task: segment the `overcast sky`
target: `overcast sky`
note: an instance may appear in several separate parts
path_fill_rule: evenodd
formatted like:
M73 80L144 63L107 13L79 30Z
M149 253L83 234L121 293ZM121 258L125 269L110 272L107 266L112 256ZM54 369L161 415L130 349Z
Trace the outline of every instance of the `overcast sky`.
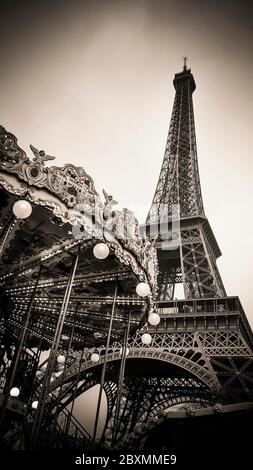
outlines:
M83 166L94 179L98 190L105 188L124 207L130 207L144 219L152 200L162 161L174 96L173 75L182 69L182 57L187 55L197 84L194 102L200 173L205 210L223 254L218 263L228 295L240 295L248 317L253 325L252 252L252 82L252 35L253 1L248 1L140 0L44 1L12 1L2 2L0 40L1 56L0 91L1 95L0 122L18 137L20 145L29 153L29 143L56 156L56 164L61 165L67 162Z

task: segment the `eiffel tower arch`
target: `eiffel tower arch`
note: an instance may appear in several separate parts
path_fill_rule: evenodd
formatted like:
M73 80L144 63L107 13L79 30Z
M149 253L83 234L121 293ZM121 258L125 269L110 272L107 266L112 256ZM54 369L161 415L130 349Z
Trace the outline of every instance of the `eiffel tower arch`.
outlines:
M187 410L186 417L198 409L210 410L214 413L247 409L252 405L252 337L243 310L237 297L193 301L183 300L158 303L161 321L158 327L148 329L153 341L149 346L144 347L141 341L142 330L127 342L128 351L124 379L121 385L121 407L115 445L124 447L135 446L143 440L156 425L165 419L170 408L178 405ZM112 446L112 438L115 431L115 409L121 353L121 343L111 346L107 358L107 371L104 389L108 400L107 419L101 445ZM76 381L76 374L84 380L77 392L78 395L99 382L101 366L104 360L104 348L98 348L100 360L96 367L89 361L83 361L81 365L79 357L69 368L58 400L63 401L64 406L72 401L71 391ZM52 383L50 391L52 395L62 382L60 378ZM55 405L55 401L52 401L51 410ZM67 403L64 398L68 397Z
M22 399L15 402L23 418L18 421L26 433L32 432L41 447L62 448L63 442L72 448L94 447L142 449L149 445L149 439L165 427L174 440L178 433L171 430L177 421L188 423L193 416L202 416L201 422L212 416L218 422L220 417L236 415L253 408L253 337L251 329L238 297L227 296L216 262L221 252L204 211L199 175L192 95L196 87L192 73L185 64L183 70L174 77L175 98L163 162L157 186L144 229L144 240L118 242L106 229L103 235L110 248L110 257L105 261L95 261L93 255L94 239L82 237L74 241L70 228L76 215L72 212L75 204L85 203L84 220L81 225L82 233L89 233L89 220L85 217L87 206L93 207L98 196L91 178L85 172L72 166L44 168L46 160L53 158L32 148L35 157L32 162L18 145L15 137L1 127L0 140L1 162L2 232L1 285L3 301L1 305L1 331L4 345L1 362L1 407L14 412L5 396L11 385L21 386ZM103 397L97 410L95 428L99 426L100 407L106 406L105 424L98 442L96 431L91 436L73 413L76 399L99 383ZM28 198L35 208L29 220L16 222L11 219L11 206L19 197ZM153 298L142 299L135 294L136 280L150 283ZM108 225L112 198L105 193L106 203L98 205ZM159 314L160 322L154 326L147 323L147 313L152 310ZM49 358L41 365L38 356L40 350L51 350ZM35 402L38 407L36 413L24 410ZM116 215L123 220L123 233L125 217L132 216L126 211ZM152 335L147 345L143 341L144 333ZM177 299L179 284L184 295ZM99 240L99 228L94 237ZM135 221L134 230L139 233Z

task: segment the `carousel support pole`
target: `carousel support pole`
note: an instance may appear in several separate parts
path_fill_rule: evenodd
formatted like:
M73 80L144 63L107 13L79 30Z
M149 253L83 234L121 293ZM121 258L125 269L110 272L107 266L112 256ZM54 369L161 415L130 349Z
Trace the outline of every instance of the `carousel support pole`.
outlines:
M16 218L12 216L10 222L9 222L7 230L6 230L1 243L0 250L0 257L1 257L5 247L5 245L11 231L16 224L17 220Z
M119 431L119 425L120 411L122 392L122 387L124 379L125 369L126 360L127 354L127 347L129 334L130 324L131 310L130 310L125 330L124 338L123 343L122 354L120 368L118 383L116 401L115 414L113 430L113 440L112 438L113 444L113 446L116 442L117 435Z
M116 280L115 288L112 307L109 326L108 332L107 339L105 354L104 359L101 376L101 377L98 400L95 419L94 429L93 433L93 437L94 443L96 440L97 430L100 411L102 397L103 387L104 384L106 367L107 363L108 351L110 343L112 327L114 313L117 295L118 281Z
M48 318L50 310L48 309L44 318L42 322L42 327L40 331L40 338L38 346L36 353L37 359L39 365L39 359L42 351L43 335L43 330L47 323ZM30 405L32 405L32 403L36 397L36 390L37 384L35 379L32 389L32 390L30 402Z
M78 385L80 378L81 373L82 361L85 349L85 345L83 345L82 351L80 357L78 368L77 376L75 382L75 386L73 394L73 399L71 403L71 408L70 408L66 423L64 430L65 435L68 435L71 419L73 415L74 410L75 400L77 393L78 389Z
M35 449L37 445L38 440L44 414L46 403L47 396L49 391L51 377L52 375L56 360L62 332L64 324L68 306L73 283L78 263L80 248L73 260L64 295L61 310L59 316L51 349L48 361L48 363L43 382L37 410L34 420L32 429L31 442L32 448Z
M66 371L67 367L67 364L74 337L75 324L80 302L78 301L76 305L75 312L74 310L73 320L70 337L69 336L68 346L66 354L65 361L63 368L63 370L61 376L61 382L59 388L59 396L56 402L56 407L51 434L51 438L53 438L53 436L58 417L58 414L60 406L60 401L61 393L64 381Z
M40 265L36 281L27 309L25 321L21 328L20 334L18 342L18 347L14 354L13 365L11 363L11 375L6 385L5 393L5 397L3 405L2 410L0 421L0 429L3 422L9 397L10 391L13 385L18 365L19 361L23 348L27 334L30 319L33 305L37 290L41 274L42 268L41 263Z

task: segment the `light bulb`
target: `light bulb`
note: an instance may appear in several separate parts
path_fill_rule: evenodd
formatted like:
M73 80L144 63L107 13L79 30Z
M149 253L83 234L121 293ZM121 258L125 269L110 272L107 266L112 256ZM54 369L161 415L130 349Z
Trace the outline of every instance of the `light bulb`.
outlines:
M92 353L90 358L93 363L97 363L99 361L100 357L98 353Z
M28 201L24 200L19 200L15 202L12 209L14 214L17 219L25 219L29 217L31 215L32 211L32 207L30 203Z
M140 282L136 287L136 293L141 297L145 297L149 295L150 291L150 287L148 283L144 282Z
M33 410L34 409L37 409L38 407L38 401L36 400L34 401L33 401L31 406Z
M65 360L65 356L63 355L59 355L57 358L57 362L60 364L64 364Z
M109 253L109 247L104 243L99 243L94 246L93 251L94 256L98 259L104 259L108 257Z
M148 322L153 326L157 326L160 322L160 317L157 313L153 312L149 314L148 318Z
M10 391L10 396L13 397L18 397L20 393L20 392L19 388L15 387L13 387Z
M143 344L148 345L151 343L152 339L151 335L149 333L145 333L141 336L141 340Z

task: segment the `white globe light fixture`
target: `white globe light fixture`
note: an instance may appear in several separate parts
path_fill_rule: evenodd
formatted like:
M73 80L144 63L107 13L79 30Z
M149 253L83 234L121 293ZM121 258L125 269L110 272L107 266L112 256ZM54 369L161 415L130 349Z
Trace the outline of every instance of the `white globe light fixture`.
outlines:
M63 355L59 355L57 358L57 362L60 364L64 364L65 362L65 356Z
M127 357L129 353L129 349L127 346L126 351L126 355ZM123 349L121 346L120 351L120 355L124 354L123 353Z
M33 401L31 406L33 410L34 408L36 410L38 407L38 401L36 400L34 401Z
M19 388L15 387L13 387L10 391L10 396L13 397L18 397L20 393L20 392Z
M90 358L93 363L97 363L99 361L100 357L98 353L92 353Z
M19 200L15 202L12 209L14 214L17 219L25 219L29 217L31 215L32 211L32 207L30 203L28 201L24 200Z
M109 247L104 243L99 243L94 246L93 251L94 256L98 259L104 259L108 257L109 253Z
M148 319L149 324L153 326L157 326L160 322L160 317L157 313L153 312L149 314Z
M152 339L151 335L149 333L145 333L141 336L141 340L143 344L148 345L151 343Z
M150 293L150 287L148 283L144 282L140 282L136 287L136 293L141 297L145 297L149 295Z

